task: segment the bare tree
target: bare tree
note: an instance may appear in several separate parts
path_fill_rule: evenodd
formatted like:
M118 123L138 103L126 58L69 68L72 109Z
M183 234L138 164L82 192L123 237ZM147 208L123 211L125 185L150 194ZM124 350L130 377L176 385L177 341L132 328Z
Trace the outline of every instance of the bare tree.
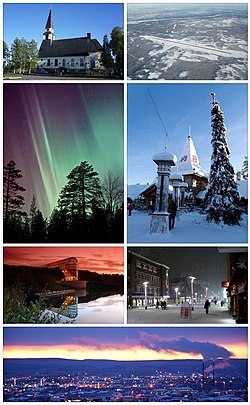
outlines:
M118 209L120 209L123 203L124 199L124 190L123 183L122 179L118 176L115 176L110 170L107 175L105 177L102 186L102 192L106 211L109 213L111 218L114 216Z

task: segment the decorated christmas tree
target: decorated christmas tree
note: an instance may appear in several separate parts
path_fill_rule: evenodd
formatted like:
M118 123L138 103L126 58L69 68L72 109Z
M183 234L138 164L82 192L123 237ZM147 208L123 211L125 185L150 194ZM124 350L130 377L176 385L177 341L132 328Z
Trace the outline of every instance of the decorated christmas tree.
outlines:
M211 93L212 99L211 117L212 137L211 143L212 145L212 154L208 190L205 197L205 212L207 215L207 221L209 222L222 223L230 225L238 225L241 218L241 210L239 207L239 201L240 197L237 189L237 185L234 178L234 170L229 158L230 152L227 142L226 133L226 126L225 126L223 113L215 97L215 93Z

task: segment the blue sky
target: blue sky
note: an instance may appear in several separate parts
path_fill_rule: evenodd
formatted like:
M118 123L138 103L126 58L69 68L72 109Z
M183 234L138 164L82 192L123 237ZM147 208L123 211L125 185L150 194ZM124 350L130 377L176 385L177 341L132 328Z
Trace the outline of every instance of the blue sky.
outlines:
M53 20L56 39L70 38L86 36L87 32L91 32L93 38L98 39L101 44L106 33L110 39L110 34L115 25L123 27L124 23L123 14L123 4L102 4L98 3L86 4L73 3L69 4L65 3L52 3ZM40 45L50 9L51 3L27 3L23 4L9 3L4 3L4 40L10 47L16 37L20 38L23 37L28 41L35 39L38 43L38 47Z
M225 124L227 128L227 139L231 154L230 158L235 170L241 170L244 158L247 154L247 85L242 83L199 83L195 84L189 83L170 84L166 83L134 84L130 83L128 87L128 184L145 183L152 182L156 176L156 166L152 159L153 155L164 150L166 143L170 152L175 153L178 159L189 133L189 126L191 126L191 134L201 165L205 170L209 171L211 154L211 118L210 114L211 102L210 92L214 92L224 114ZM168 138L158 116L150 94L153 99L168 134Z

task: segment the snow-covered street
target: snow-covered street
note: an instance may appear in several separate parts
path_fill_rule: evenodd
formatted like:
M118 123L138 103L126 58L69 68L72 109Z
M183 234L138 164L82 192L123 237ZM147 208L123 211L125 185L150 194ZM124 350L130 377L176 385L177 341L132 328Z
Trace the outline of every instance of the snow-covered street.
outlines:
M210 309L208 314L206 314L202 304L198 304L194 306L194 310L191 313L191 317L185 319L180 317L181 305L177 306L174 304L170 304L172 305L168 305L168 309L162 310L161 308L157 309L155 307L148 307L146 311L143 307L139 307L131 309L128 309L128 323L145 324L187 324L235 324L234 320L230 314L228 308L225 306L221 307L220 305L211 305Z
M149 234L151 216L146 212L133 210L131 216L128 217L128 243L168 243L173 244L183 243L187 244L192 243L211 243L215 244L226 243L247 243L247 216L245 213L242 217L241 226L218 225L214 223L208 223L206 220L206 215L202 215L197 211L190 212L181 214L179 219L176 218L174 230L173 228L169 233Z

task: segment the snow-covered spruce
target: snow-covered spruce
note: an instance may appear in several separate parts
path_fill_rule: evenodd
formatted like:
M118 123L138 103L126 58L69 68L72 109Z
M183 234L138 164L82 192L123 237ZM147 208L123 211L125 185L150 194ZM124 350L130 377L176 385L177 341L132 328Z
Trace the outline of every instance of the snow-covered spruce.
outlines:
M211 93L212 99L211 117L212 137L211 143L212 145L212 154L208 190L205 197L205 209L204 211L207 215L207 221L209 222L222 223L230 225L239 225L239 221L241 220L241 210L239 207L240 196L237 190L237 185L234 179L234 170L229 158L230 152L227 142L226 133L226 127L224 123L224 119L223 112L220 108L219 104L215 97L215 93Z

